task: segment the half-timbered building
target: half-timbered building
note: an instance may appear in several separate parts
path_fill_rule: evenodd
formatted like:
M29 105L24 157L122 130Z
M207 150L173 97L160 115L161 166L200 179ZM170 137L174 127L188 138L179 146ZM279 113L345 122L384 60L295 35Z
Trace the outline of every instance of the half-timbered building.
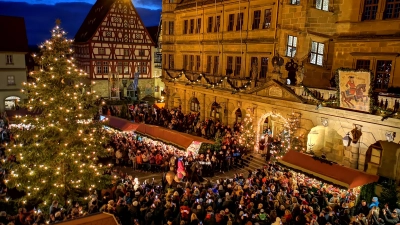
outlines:
M108 79L111 74L116 75L120 78L123 83L132 82L135 72L138 72L140 80L152 78L152 72L151 65L152 59L151 48L155 45L153 41L131 1L127 0L97 0L79 29L75 36L74 50L78 66L85 70L88 74L91 80L96 80L95 90L103 96L108 96Z

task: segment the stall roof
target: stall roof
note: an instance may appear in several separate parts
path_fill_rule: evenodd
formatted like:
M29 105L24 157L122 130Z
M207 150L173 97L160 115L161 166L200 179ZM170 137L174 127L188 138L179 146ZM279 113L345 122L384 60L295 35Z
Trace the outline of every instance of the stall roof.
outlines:
M334 183L340 186L348 188L353 188L361 186L369 183L378 182L379 176L367 174L363 172L336 164L329 164L313 158L313 157L305 154L294 151L289 151L278 162L283 165L293 169L302 171L305 173L313 175L323 180Z
M116 117L111 116L107 116L109 122L109 126L122 131L134 131L146 136L168 143L178 146L182 148L187 149L192 143L194 141L203 143L214 144L214 141L180 132L157 126L145 124L136 124L131 122L127 120Z
M63 225L118 225L118 223L115 218L112 214L104 213L96 213L98 214L93 214L88 216L80 217L79 218L61 222L60 222L56 224Z

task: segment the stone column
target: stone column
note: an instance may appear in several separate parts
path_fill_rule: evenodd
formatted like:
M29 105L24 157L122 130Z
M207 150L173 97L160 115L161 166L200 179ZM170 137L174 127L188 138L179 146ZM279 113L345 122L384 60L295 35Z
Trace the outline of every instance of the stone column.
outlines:
M206 94L201 94L203 95L202 97L201 106L200 113L201 111L200 116L201 120L204 121L206 117Z
M187 101L186 94L186 90L184 90L183 93L184 97L183 95L183 106L182 104L184 114L186 114L188 112L187 107Z
M359 151L360 147L360 142L354 143L352 142L350 146L351 147L350 162L350 167L356 169L358 169Z

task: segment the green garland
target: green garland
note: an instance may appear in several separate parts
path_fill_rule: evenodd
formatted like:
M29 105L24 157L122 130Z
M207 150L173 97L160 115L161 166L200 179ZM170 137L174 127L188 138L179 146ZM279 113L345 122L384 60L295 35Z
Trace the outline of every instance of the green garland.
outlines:
M317 104L321 104L335 106L334 104L335 104L339 105L337 103L339 102L338 99L330 100L325 100L317 98L311 90L309 90L309 88L303 85L302 84L303 89L306 93L307 94L313 98L317 103Z
M374 86L374 74L372 70L357 70L349 68L345 68L341 67L342 68L338 68L335 73L335 78L337 93L338 105L340 108L340 97L339 78L339 71L350 72L369 72L370 74L370 88L368 94L368 95L370 102L370 107L369 109L371 114L373 114L374 106L373 90Z

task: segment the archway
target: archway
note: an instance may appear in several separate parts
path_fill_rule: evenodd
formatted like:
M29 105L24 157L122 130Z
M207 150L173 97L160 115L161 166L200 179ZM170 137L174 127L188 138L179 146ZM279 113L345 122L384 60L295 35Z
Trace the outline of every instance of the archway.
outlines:
M5 110L14 110L19 108L18 103L20 101L20 97L16 96L10 96L6 98L5 98L4 102L5 106Z
M258 153L260 143L263 144L269 140L265 140L266 135L264 133L264 124L267 118L271 126L271 137L276 137L283 129L286 122L287 124L287 119L280 114L278 113L272 112L268 112L270 113L263 114L260 118L257 123L256 138L256 142L255 149ZM272 121L276 121L273 124ZM279 120L274 120L274 119L278 119Z
M189 101L189 108L190 112L199 112L200 110L200 104L199 100L195 97L192 97Z

